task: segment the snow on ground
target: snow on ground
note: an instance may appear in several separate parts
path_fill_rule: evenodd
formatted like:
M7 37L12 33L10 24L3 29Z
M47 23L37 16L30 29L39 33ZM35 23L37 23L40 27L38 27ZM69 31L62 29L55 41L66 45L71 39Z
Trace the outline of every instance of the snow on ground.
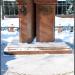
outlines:
M63 40L64 42L68 42L73 44L74 42L74 32L64 31L60 33L56 32L54 33L56 34L55 37L57 40L58 38Z
M59 55L55 54L45 54L41 55L43 54L37 55L19 55L21 56L17 55L16 56L8 55L3 54L3 51L5 47L6 47L8 43L12 42L14 40L16 41L14 41L15 43L19 42L17 41L19 38L19 32L15 31L16 32L1 31L1 40L2 50L1 48L2 53L1 58L2 56L1 63L2 61L1 65L2 69L1 72L2 70L2 75L26 75L24 74L29 75L74 75L74 55L72 54L57 54ZM74 36L74 32L65 31L60 33L59 34L56 30L55 34L56 42L58 42L62 41L70 45L72 45L73 48ZM36 40L36 37L33 42L33 44Z
M64 18L66 19L59 17L55 16L55 26L60 26L58 25L65 26L74 26L74 18ZM5 18L5 19L1 21L1 27L6 27L11 26L12 23L14 27L19 27L19 18Z
M2 75L26 75L24 74L29 75L59 75L57 74L64 75L62 74L67 75L74 75L74 65L73 54L66 54L68 55L64 54L59 54L61 55L57 54L59 55L54 54L52 55L53 54L49 55L51 54L32 55L23 55L17 56L19 55L15 56L7 55L2 54ZM14 40L19 39L18 36L19 36L19 32L5 32L7 33L6 35L4 31L3 33L2 31L2 37L1 35L2 39L0 40L6 41L3 43L8 43L13 41ZM73 34L72 32L68 34L67 31L65 34L64 32L58 33L56 31L56 40L57 38L59 42L60 41L59 39L63 40L61 41L66 41L73 44L73 40L72 37L73 39ZM35 38L33 43L37 40ZM16 41L13 42L17 43ZM71 38L71 42L70 40ZM66 37L68 38L65 38Z
M14 32L2 31L1 32L1 40L3 40L7 42L11 42L15 39L19 39L19 32L16 31ZM15 37L15 38L14 39L14 37Z
M11 26L12 23L14 27L19 27L19 18L5 18L5 19L1 21L1 27L7 27Z
M59 34L56 30L55 32L55 37L56 39L60 39L66 42L68 42L72 44L73 44L74 38L74 32L64 31L60 33ZM67 25L71 26L74 26L74 18L64 18L66 19L55 16L55 26L59 26L59 24L62 26L69 26ZM2 35L1 36L2 40L9 42L11 42L14 38L12 37L15 37L15 39L19 39L18 35L19 37L19 32L15 31L15 32L1 31ZM5 19L1 21L1 27L6 27L11 26L12 23L14 27L19 27L19 18L5 18ZM31 43L34 43L35 39L34 41Z
M55 17L55 26L60 26L58 25L65 26L74 26L74 18L67 18Z
M70 31L67 32L65 31L60 33L56 32L55 33L55 38L56 40L54 41L60 42L67 42L73 45L74 43L74 32L68 32ZM14 41L15 39L14 44L18 39L19 40L19 32L18 31L12 32L5 31L1 31L2 35L1 36L1 40L5 41L9 43L9 42L13 42L13 39ZM33 45L36 41L36 38L35 38L32 43ZM38 42L40 45L42 44ZM14 38L14 37L15 37L16 38ZM57 40L58 40L59 41L57 41ZM26 42L26 44L27 44L27 43ZM18 42L19 42L19 41L18 41Z
M50 54L52 55L48 54L42 54L40 55L24 55L18 56L20 55L15 56L15 58L16 59L12 60L9 61L5 64L8 65L8 71L6 71L4 75L74 75L74 59L73 54L61 54L55 55L57 54Z

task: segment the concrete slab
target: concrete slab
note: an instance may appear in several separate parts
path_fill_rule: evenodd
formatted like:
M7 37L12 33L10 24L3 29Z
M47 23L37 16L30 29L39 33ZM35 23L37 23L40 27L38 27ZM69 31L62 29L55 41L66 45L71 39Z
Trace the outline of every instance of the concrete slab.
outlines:
M50 42L48 43L36 43L32 44L22 43L12 44L14 43L9 43L5 49L4 48L4 53L13 54L47 54L45 53L50 54L59 54L72 53L72 49L66 44L63 42Z

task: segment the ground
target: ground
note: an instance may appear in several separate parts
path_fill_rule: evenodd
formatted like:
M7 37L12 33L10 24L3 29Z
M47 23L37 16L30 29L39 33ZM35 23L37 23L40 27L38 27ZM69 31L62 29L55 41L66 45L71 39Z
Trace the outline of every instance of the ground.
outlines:
M1 31L1 54L2 52L1 57L2 58L1 61L2 62L1 65L2 70L1 68L2 74L0 75L74 75L74 57L73 53L71 54L57 54L59 55L55 54L43 54L37 55L39 54L33 55L6 55L3 53L4 49L7 45L9 43L13 41L14 39L16 44L18 41L15 40L18 39L19 39L19 33L18 31L12 32L5 31ZM65 31L58 33L56 30L55 35L55 37L57 42L60 41L62 41L69 45L73 50L74 42L74 32ZM34 39L33 44L35 41Z

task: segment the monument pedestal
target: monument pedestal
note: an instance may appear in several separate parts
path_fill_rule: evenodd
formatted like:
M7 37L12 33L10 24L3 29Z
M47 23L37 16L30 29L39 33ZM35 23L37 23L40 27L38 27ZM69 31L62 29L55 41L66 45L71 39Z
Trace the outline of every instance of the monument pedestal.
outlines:
M15 54L19 55L30 54L68 54L72 53L72 49L66 44L62 42L51 42L49 43L41 43L29 44L17 43L19 44L15 45L12 43L8 44L4 51L4 53L9 54L17 55Z

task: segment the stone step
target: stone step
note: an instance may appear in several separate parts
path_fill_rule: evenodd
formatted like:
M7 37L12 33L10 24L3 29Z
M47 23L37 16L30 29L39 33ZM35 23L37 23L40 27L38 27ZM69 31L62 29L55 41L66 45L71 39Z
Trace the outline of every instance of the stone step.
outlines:
M15 45L11 44L13 43L8 44L6 48L4 49L4 53L13 54L61 54L72 53L72 49L66 44L62 42L57 43L53 42L55 43L51 42L53 43L41 43L29 44L19 43Z

